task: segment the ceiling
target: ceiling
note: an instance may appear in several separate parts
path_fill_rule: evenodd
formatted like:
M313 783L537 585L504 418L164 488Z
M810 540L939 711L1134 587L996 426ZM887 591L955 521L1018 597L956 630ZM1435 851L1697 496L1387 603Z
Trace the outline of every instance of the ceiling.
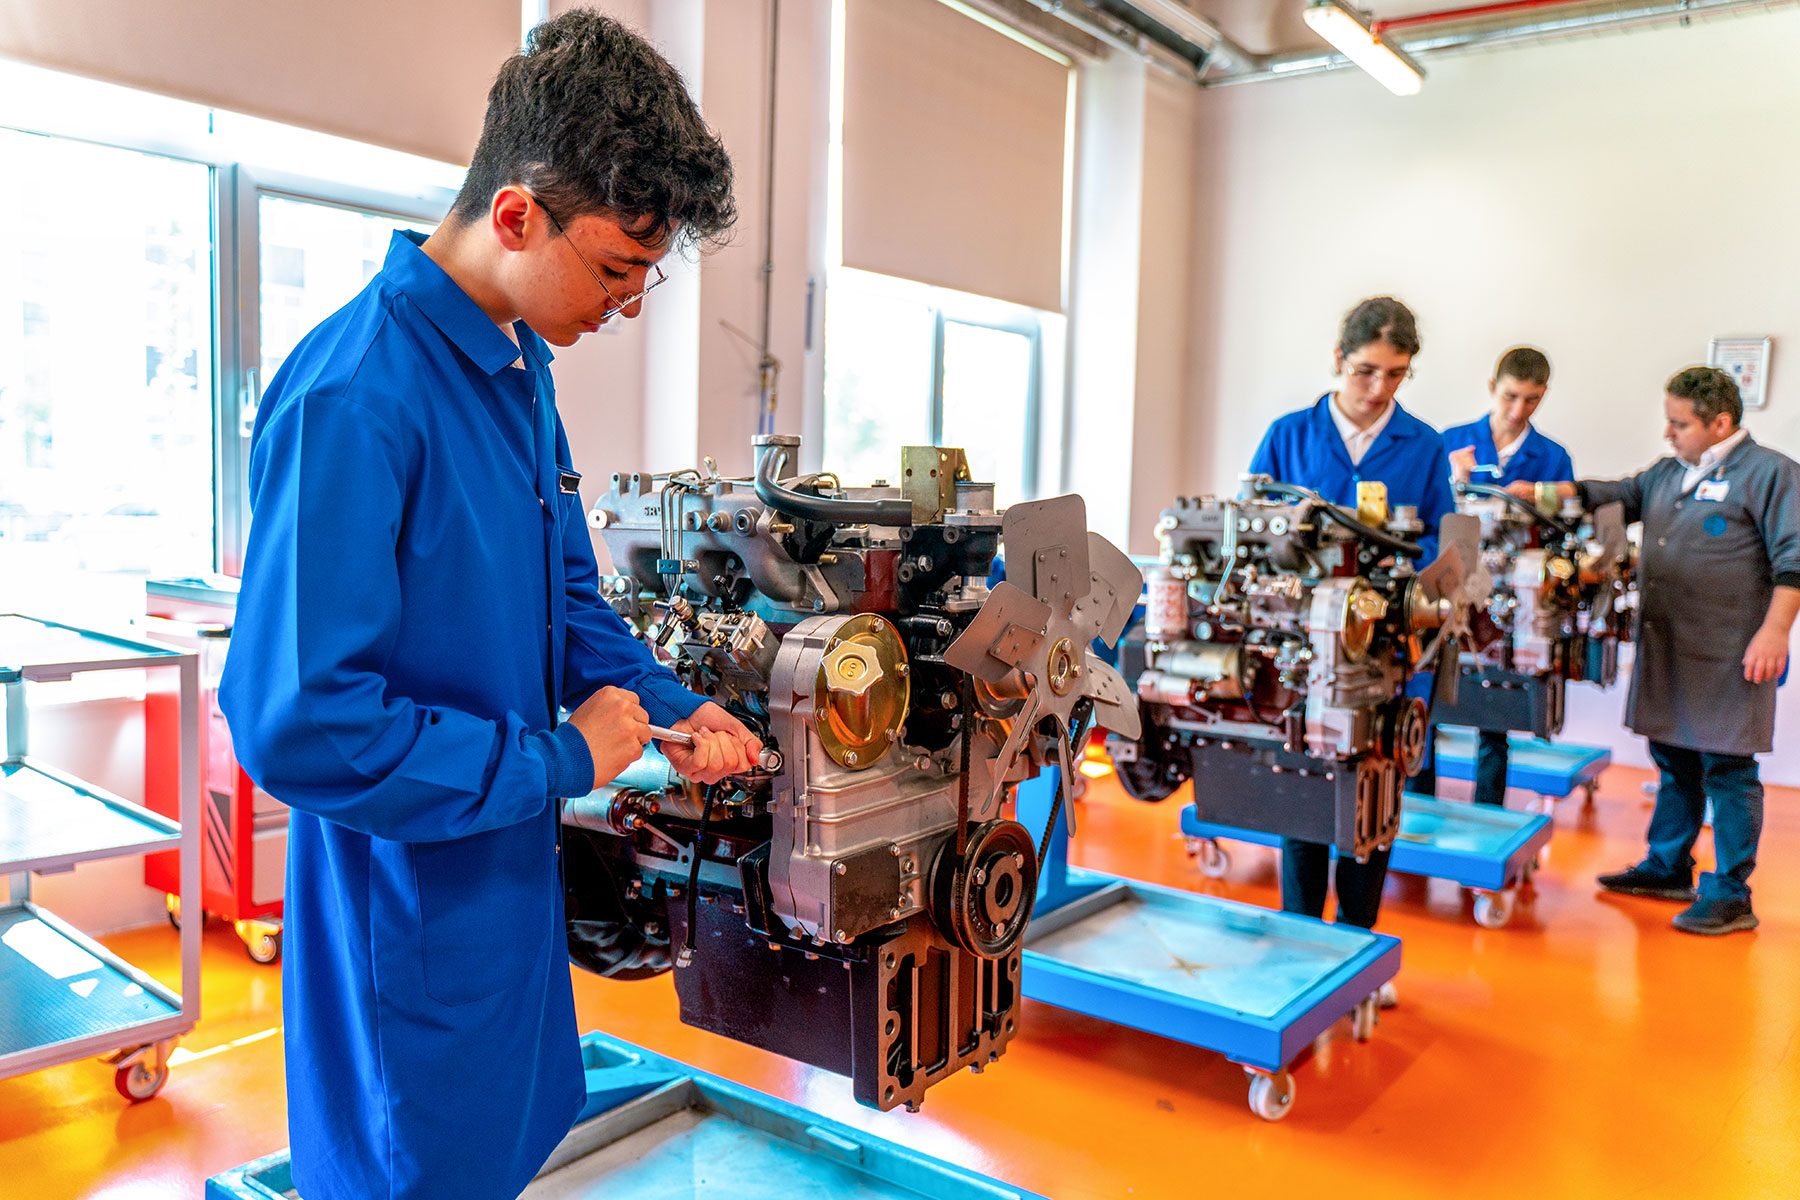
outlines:
M1255 54L1317 49L1324 44L1304 24L1301 15L1306 0L1179 0L1198 15L1212 20L1231 38L1245 49ZM1366 9L1378 20L1468 6L1477 0L1369 0L1359 6L1352 0L1352 6Z

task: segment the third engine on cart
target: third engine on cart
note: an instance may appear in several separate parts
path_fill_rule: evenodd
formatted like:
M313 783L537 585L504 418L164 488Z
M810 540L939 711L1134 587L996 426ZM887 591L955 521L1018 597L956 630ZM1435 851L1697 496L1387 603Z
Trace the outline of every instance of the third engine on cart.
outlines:
M1476 598L1489 587L1478 562L1477 521L1448 515L1438 533L1441 556L1420 570L1422 526L1410 508L1389 512L1379 488L1366 488L1357 511L1331 504L1312 492L1258 476L1246 476L1237 498L1181 499L1159 519L1160 563L1148 572L1144 618L1123 640L1122 668L1135 685L1144 715L1141 737L1112 736L1108 743L1126 790L1141 799L1162 799L1192 777L1196 807L1208 821L1335 845L1344 853L1363 855L1396 835L1404 779L1420 768L1429 723L1426 701L1407 694L1408 678L1441 662L1453 664Z
M1586 681L1609 687L1617 678L1619 640L1629 634L1636 558L1627 537L1620 506L1612 504L1590 514L1573 503L1559 509L1551 494L1538 506L1486 485L1458 484L1458 510L1481 521L1481 561L1492 576L1493 591L1476 615L1474 646L1462 659L1463 686L1457 699L1437 715L1444 722L1484 728L1519 730L1550 738L1562 729L1565 683Z
M641 978L673 969L683 1021L852 1077L856 1098L874 1107L916 1106L934 1082L999 1058L1017 1029L1021 943L1035 897L1041 845L1012 815L1014 785L1069 757L1094 724L1135 736L1139 713L1126 682L1089 647L1117 642L1139 594L1142 576L1123 553L1087 528L1084 502L1073 495L996 510L992 485L972 481L960 449L907 448L894 485L848 488L832 475L798 472L798 438L770 434L756 439L754 478L723 478L712 469L616 475L590 514L619 573L602 582L615 607L697 692L710 696L760 733L771 752L757 772L709 789L682 782L653 749L622 777L566 807L566 884L571 952L578 965L614 978ZM1007 576L990 590L986 578L1004 541Z

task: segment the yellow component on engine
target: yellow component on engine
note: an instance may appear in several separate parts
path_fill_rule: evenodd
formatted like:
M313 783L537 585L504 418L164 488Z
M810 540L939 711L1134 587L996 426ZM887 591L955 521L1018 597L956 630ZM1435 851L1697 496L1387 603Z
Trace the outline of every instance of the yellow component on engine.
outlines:
M1359 481L1357 485L1357 517L1365 524L1380 528L1386 527L1389 516L1387 485L1379 481Z

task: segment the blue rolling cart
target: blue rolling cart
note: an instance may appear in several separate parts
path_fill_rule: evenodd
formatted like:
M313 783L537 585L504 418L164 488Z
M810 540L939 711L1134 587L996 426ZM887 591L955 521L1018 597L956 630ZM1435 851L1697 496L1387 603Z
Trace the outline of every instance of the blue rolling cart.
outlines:
M575 1124L523 1197L562 1200L788 1200L800 1196L852 1196L862 1200L1046 1200L1039 1194L1015 1188L599 1033L582 1041L588 1098ZM286 1150L209 1179L205 1200L297 1200Z
M1566 798L1579 787L1592 804L1600 775L1611 763L1611 752L1605 748L1553 742L1517 733L1509 735L1510 748L1507 786L1535 793L1544 800L1547 812L1551 801ZM1470 781L1475 777L1476 740L1474 730L1463 727L1442 727L1436 745L1438 777Z
M1552 835L1552 820L1545 815L1410 794L1403 799L1400 833L1392 849L1390 871L1450 880L1475 893L1473 916L1485 928L1501 928L1510 921L1519 888L1529 882ZM1225 839L1278 848L1281 839L1269 834L1205 822L1191 805L1181 812L1181 828L1199 862L1202 873L1213 878L1223 877L1230 867L1230 853L1219 843Z
M1371 1037L1377 1016L1374 993L1400 969L1400 942L1391 936L1069 867L1066 830L1059 818L1040 878L1035 912L1025 945L1021 987L1029 998L1221 1053L1247 1070L1250 1109L1266 1120L1286 1117L1296 1097L1290 1066L1321 1032L1348 1015L1358 1041ZM1050 814L1057 775L1053 769L1018 787L1018 818L1029 828L1043 828Z

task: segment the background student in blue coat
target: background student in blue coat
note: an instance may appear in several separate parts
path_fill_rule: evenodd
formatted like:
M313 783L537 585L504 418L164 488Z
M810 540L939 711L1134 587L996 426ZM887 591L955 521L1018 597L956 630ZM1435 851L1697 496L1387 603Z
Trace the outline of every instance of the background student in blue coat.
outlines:
M639 757L651 720L695 732L694 749L665 745L667 757L690 780L713 783L753 762L758 740L720 707L682 689L602 600L574 462L556 410L547 341L566 346L614 317L636 317L666 253L717 239L734 221L730 161L672 67L634 32L582 8L537 27L526 51L502 64L462 193L434 235L396 234L382 270L356 298L303 339L270 386L254 432L249 480L254 514L233 645L220 694L240 759L257 783L291 807L282 990L293 1182L308 1200L509 1200L524 1188L571 1125L585 1094L568 962L558 834L561 799L583 795Z
M1550 361L1540 349L1520 345L1506 351L1499 359L1488 387L1490 411L1474 421L1445 430L1443 437L1454 480L1504 487L1520 481L1561 480L1575 477L1567 449L1538 430L1531 422L1548 392ZM1504 805L1510 746L1506 731L1479 731L1474 800L1482 804ZM1435 764L1415 778L1412 790L1425 794L1436 793Z
M1251 461L1250 471L1315 490L1331 501L1355 509L1358 482L1375 480L1386 485L1390 505L1416 505L1433 547L1439 520L1454 509L1448 465L1441 437L1433 428L1404 410L1396 400L1397 389L1412 375L1412 361L1422 347L1415 316L1404 304L1388 296L1361 301L1344 319L1332 360L1341 385L1309 407L1284 416L1273 423ZM1291 839L1283 845L1282 894L1284 910L1322 917L1330 882L1330 847ZM1337 861L1337 920L1370 929L1377 919L1390 853L1381 849L1361 863L1345 855Z

